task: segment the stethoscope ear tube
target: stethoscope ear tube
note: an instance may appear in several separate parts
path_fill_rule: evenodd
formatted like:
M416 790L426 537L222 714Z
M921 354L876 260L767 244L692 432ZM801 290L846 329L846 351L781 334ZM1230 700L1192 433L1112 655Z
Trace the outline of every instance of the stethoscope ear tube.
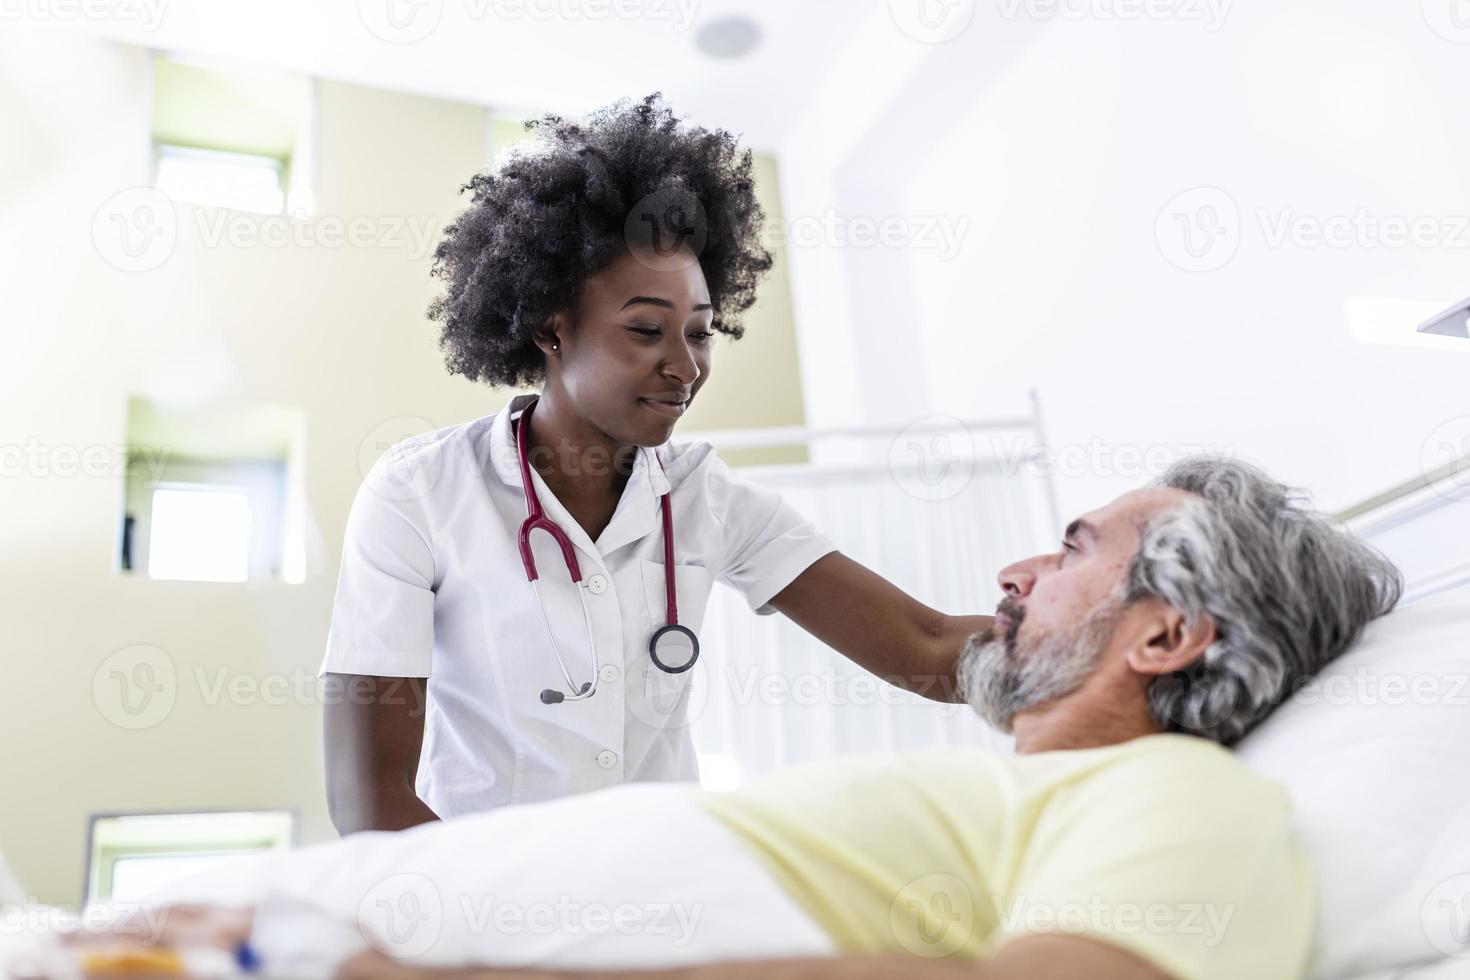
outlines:
M590 611L586 606L585 587L580 583L574 584L582 609L589 648L592 652L592 680L578 687L572 677L558 645L547 616L544 602L541 597L538 582L532 581L532 585L535 592L546 636L562 673L568 689L577 692L571 695L549 689L541 692L541 701L546 704L561 703L568 700L580 700L590 697L595 693L600 667L600 661L592 628ZM548 695L555 696L548 700Z

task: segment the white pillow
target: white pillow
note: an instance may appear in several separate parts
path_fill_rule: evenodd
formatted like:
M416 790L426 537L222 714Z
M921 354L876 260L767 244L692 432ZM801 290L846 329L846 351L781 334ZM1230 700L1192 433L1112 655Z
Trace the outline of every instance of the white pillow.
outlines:
M1460 592L1401 608L1369 625L1359 643L1330 666L1239 745L1238 755L1250 768L1285 785L1293 797L1300 841L1316 869L1318 885L1318 932L1310 976L1324 980L1451 957L1470 974L1470 596Z

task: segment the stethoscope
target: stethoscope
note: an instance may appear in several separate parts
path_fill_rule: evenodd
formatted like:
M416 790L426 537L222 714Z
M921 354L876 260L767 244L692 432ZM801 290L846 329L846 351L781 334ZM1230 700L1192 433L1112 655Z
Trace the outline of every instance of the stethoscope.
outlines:
M546 634L570 693L551 689L542 690L540 698L545 705L590 698L596 691L600 663L586 599L586 590L571 541L558 525L546 516L532 483L527 446L529 423L534 400L519 413L516 428L517 453L528 516L520 527L518 543L526 574L536 596ZM546 531L559 547L581 604L592 658L592 680L579 687L573 680L553 633L539 587L539 576L530 545L530 533L534 530ZM671 506L667 492L660 497L663 528L667 623L652 634L648 645L650 657L657 667L669 674L683 673L693 666L699 655L699 640L692 630L678 623Z

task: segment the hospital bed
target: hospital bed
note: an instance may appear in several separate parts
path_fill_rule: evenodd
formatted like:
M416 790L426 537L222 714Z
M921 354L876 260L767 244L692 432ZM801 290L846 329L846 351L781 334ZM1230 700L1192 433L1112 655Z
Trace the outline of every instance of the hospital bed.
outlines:
M1470 543L1470 480L1460 470L1439 481L1421 480L1343 514L1354 531L1385 551L1406 573L1408 588L1401 608L1370 626L1359 643L1285 704L1237 749L1245 764L1285 785L1294 798L1297 832L1318 874L1318 924L1310 976L1315 980L1447 980L1470 977ZM0 904L20 889L0 875Z

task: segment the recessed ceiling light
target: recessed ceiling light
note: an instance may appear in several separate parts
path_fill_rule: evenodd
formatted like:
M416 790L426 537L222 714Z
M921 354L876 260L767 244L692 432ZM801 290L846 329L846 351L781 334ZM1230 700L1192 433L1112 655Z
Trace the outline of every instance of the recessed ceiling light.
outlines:
M700 50L711 57L722 59L732 59L742 57L756 47L760 40L761 33L757 24L748 18L737 16L731 16L710 22L698 31L695 41Z

